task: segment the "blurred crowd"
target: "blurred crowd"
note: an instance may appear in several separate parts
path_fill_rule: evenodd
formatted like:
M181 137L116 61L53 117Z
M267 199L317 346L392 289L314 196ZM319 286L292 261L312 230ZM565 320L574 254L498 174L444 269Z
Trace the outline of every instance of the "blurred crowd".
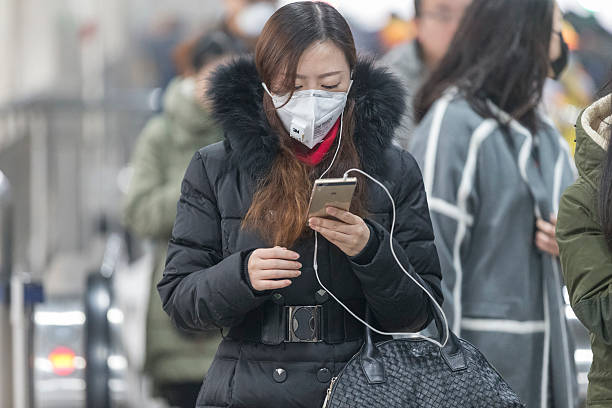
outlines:
M572 340L565 323L566 303L579 304L575 314L592 334L594 354L608 359L593 366L591 398L608 397L601 407L611 405L609 304L588 303L609 284L609 264L594 265L590 278L576 272L591 259L608 259L604 243L590 241L598 227L582 216L602 210L580 202L584 191L573 186L560 206L565 215L556 226L560 196L578 177L592 189L601 177L592 157L602 160L605 143L592 142L607 131L610 99L596 102L608 89L612 64L612 28L592 10L611 7L604 1L555 0L550 26L530 18L526 10L513 9L496 28L490 25L511 0L498 0L484 7L487 0L332 0L320 2L333 6L348 23L361 65L346 76L348 96L366 92L355 76L367 71L387 93L366 93L380 105L403 107L393 138L393 147L410 152L423 174L420 186L426 192L431 218L431 233L421 241L435 240L443 278L431 287L442 298L452 331L476 344L530 407L574 408L578 399ZM103 6L94 2L44 2L12 0L0 5L0 58L7 62L0 69L0 101L9 100L8 108L0 111L0 152L26 116L17 115L22 98L32 97L57 117L43 136L59 140L58 145L43 145L52 159L35 174L22 176L32 180L41 175L66 179L31 186L31 192L48 184L48 203L38 200L40 218L56 214L62 228L28 226L25 239L18 238L17 258L38 257L41 271L47 260L64 248L48 236L70 240L60 229L72 225L70 244L82 250L88 237L82 224L101 213L119 219L135 258L146 252L152 261L145 274L146 295L132 301L146 304L146 331L143 349L134 338L128 354L129 364L150 382L150 396L162 407L194 407L197 399L213 399L227 391L220 386L202 397L202 377L214 361L220 344L232 335L223 330L178 330L174 304L157 291L161 279L170 293L172 273L183 265L167 267L168 242L172 240L175 252L205 249L176 239L177 201L190 195L189 182L181 184L196 150L228 140L234 118L244 119L247 128L263 118L279 95L251 80L255 67L234 64L252 57L268 20L292 0L185 0L164 2L110 0ZM343 130L341 116L313 151L287 142L282 148L320 173L318 165L328 159L337 134ZM21 158L6 148L2 165L15 180L22 170ZM515 42L528 31L550 39L550 50L542 50L535 41ZM243 108L235 118L219 107L219 100L233 100ZM265 100L259 112L249 108L249 97L259 92ZM477 159L473 157L490 134L499 137L484 149L489 156ZM275 372L251 393L288 378ZM393 121L375 120L371 131L384 133ZM254 298L269 292L256 290L248 274L245 287ZM585 234L590 246L583 256L575 235ZM316 387L327 387L329 373L317 372ZM533 80L528 86L512 75L515 68ZM219 227L235 241L232 219ZM479 191L462 177L478 172ZM264 161L256 154L244 154L243 162ZM399 87L383 85L402 84L406 106L399 102ZM483 4L479 13L465 14L472 4ZM366 241L365 259L371 254L375 239ZM508 125L497 134L490 120ZM508 57L519 49L531 59ZM223 72L238 85L220 83ZM362 106L362 116L381 118ZM496 270L517 271L504 277L495 275ZM245 83L251 93L232 92ZM71 219L73 207L86 216ZM283 189L299 188L299 183L284 183ZM90 164L96 161L85 175L75 174ZM563 275L568 291L564 299L561 289ZM75 133L74 141L55 136ZM64 128L63 114L74 122ZM483 209L479 214L471 213L471 206ZM66 101L77 101L82 112ZM74 156L64 153L74 144ZM292 127L277 120L276 127ZM28 154L29 145L16 153ZM606 173L612 181L612 164ZM231 118L220 124L223 114Z
M408 81L410 91L415 92L427 73L443 56L461 16L460 12L466 5L462 0L418 19L419 9L411 6L411 2L396 10L392 7L379 6L390 9L387 22L375 28L363 23L363 18L351 18L350 14L346 15L352 30L359 53L380 58L387 65L396 66ZM222 17L216 25L207 24L200 28L192 23L188 25L174 14L164 13L153 19L149 30L151 34L144 39L146 59L152 63L152 83L164 89L171 79L178 75L190 75L189 61L191 49L201 33L218 30L224 33L235 42L239 52L252 52L259 33L270 15L286 1L273 1L223 0ZM582 15L569 11L564 17L562 32L570 51L569 64L559 81L548 81L546 85L543 107L574 150L572 131L576 119L582 107L593 101L597 92L606 83L608 71L604 69L612 60L612 33L600 25L595 17ZM334 4L342 12L344 3ZM350 11L355 7L344 7ZM418 44L425 45L417 50ZM426 49L427 55L420 54ZM417 28L417 20L422 22Z
M271 0L224 0L222 16L216 24L198 28L185 35L179 19L169 15L157 20L145 42L146 56L154 68L156 86L164 91L158 102L159 115L150 120L137 142L131 163L134 171L125 206L125 225L138 236L156 241L155 272L150 280L151 292L149 305L145 372L153 379L155 395L165 399L171 406L192 407L200 389L202 366L210 365L221 337L219 333L185 334L173 328L154 289L163 272L168 241L171 235L177 201L180 195L180 183L190 158L198 148L223 139L223 132L212 119L206 95L209 76L216 68L236 56L253 52L259 35L266 22L281 4ZM374 30L347 15L359 54L375 57L380 65L388 67L406 86L408 106L401 125L404 130L396 140L397 145L420 152L418 130L415 141L411 139L416 127L413 100L443 59L471 0L415 0L413 19L391 12L385 25ZM611 34L599 26L596 20L567 13L554 29L561 39L563 47L559 49L559 70L554 75L558 80L546 79L541 109L550 117L573 151L575 143L574 125L581 110L592 102L605 81L607 73L600 68L612 63ZM538 245L543 251L555 253L545 242L550 238L546 237ZM554 228L554 220L549 220L542 231ZM447 248L438 248L444 256L453 250L452 246ZM609 45L593 51L593 42ZM493 350L488 350L488 357L497 353ZM453 297L446 293L446 303ZM566 406L558 402L555 406Z

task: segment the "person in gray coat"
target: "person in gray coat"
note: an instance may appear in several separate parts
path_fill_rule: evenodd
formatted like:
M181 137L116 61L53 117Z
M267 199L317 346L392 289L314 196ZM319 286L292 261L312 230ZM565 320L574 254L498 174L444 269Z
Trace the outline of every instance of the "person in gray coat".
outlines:
M420 91L415 101L415 115L419 123L409 148L422 169L442 270L446 312L453 330L479 348L529 407L576 407L577 389L572 342L565 319L561 280L554 226L560 195L576 178L567 144L538 108L546 76L558 76L565 64L567 49L560 33L563 18L554 0L475 0L468 9L447 54Z
M388 52L381 60L381 64L387 66L402 82L406 90L406 110L402 118L402 122L396 133L395 140L402 148L407 148L411 136L415 128L412 102L415 95L430 73L439 63L445 54L466 8L473 0L414 0L416 34L416 38L412 41L399 45Z

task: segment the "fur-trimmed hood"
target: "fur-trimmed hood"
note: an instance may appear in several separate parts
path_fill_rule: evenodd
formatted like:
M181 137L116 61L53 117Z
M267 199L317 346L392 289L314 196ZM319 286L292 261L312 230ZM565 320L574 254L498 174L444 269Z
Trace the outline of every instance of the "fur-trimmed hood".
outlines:
M608 95L594 103L585 110L578 119L576 127L576 145L575 162L580 174L584 178L596 188L599 184L599 179L601 175L601 163L603 163L608 147L608 140L610 132L609 126L612 119L612 95Z
M242 57L218 69L212 76L208 95L213 107L213 115L220 123L224 129L230 165L239 167L247 170L256 176L260 176L268 170L279 150L279 137L271 128L264 113L263 102L264 91L253 59L249 57ZM399 124L405 106L403 89L399 81L384 68L376 67L373 61L360 59L354 71L353 84L348 98L355 100L355 125L354 141L364 170L375 174L380 172L385 164L380 153L392 145L394 131Z

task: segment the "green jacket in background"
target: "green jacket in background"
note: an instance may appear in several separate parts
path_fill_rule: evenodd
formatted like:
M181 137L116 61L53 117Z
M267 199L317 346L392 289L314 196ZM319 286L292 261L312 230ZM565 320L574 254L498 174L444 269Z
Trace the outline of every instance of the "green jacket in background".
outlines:
M577 123L575 160L580 176L576 183L567 189L562 198L557 228L557 237L560 247L563 272L570 296L571 305L577 317L587 328L590 332L593 361L589 375L587 407L612 407L612 256L601 229L598 207L599 184L602 172L602 165L606 157L608 124L612 114L612 95L597 102L583 112Z
M167 248L176 214L177 202L179 198L182 178L190 160L199 148L222 140L222 132L209 115L193 96L193 88L187 80L175 79L170 84L164 96L164 112L150 120L139 137L132 158L133 174L124 208L124 224L139 237L152 240L155 244L155 268L150 285L150 297L148 307L147 322L145 370L152 378L155 385L173 383L200 382L211 364L222 335L217 331L194 334L178 332L163 309L156 288L157 282L162 278Z

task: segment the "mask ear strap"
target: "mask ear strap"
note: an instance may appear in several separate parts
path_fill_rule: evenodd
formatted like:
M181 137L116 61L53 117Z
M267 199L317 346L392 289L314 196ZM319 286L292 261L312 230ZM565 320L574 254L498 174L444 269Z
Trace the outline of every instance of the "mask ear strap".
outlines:
M276 106L275 98L268 88L264 82L261 82L262 86L268 95L269 95L273 102L275 109L278 109L279 107L280 106ZM288 101L284 103L288 103ZM285 105L280 105L283 106Z

